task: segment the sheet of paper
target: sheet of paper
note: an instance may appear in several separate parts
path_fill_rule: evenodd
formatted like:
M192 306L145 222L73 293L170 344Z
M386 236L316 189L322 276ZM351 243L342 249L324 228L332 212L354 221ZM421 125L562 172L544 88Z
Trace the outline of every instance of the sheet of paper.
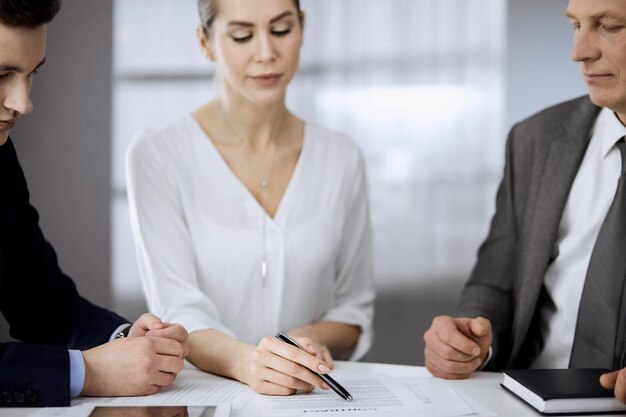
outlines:
M427 415L432 417L443 416L467 416L492 417L498 415L467 394L451 387L443 380L437 379L430 377L405 377L397 380L408 388L419 398L421 398L432 405L432 411Z
M422 402L424 407L429 409L426 413L417 413L416 416L426 415L430 417L445 416L468 416L476 413L459 394L444 381L430 377L410 377L408 378L397 378L397 381L403 385L412 392L419 401Z
M474 413L473 415L480 417L495 417L499 415L483 405L478 401L464 392L460 390L456 390L457 394L473 409Z
M228 403L236 407L242 407L251 400L251 394L247 386L238 382L216 378L204 372L193 370L186 370L186 372L180 375L172 386L164 388L158 393L149 396L131 397L82 397L72 400L72 406L85 405L116 406L139 406L162 405L180 405L195 406L212 405L220 403Z
M351 402L345 401L332 391L315 390L311 393L305 393L284 397L254 395L254 402L262 415L275 417L300 415L305 416L324 414L333 416L352 415L368 416L381 415L398 417L405 416L458 416L472 414L472 410L453 390L444 384L428 384L427 381L436 382L433 378L411 378L405 381L381 374L353 375L343 374L339 381L355 399Z

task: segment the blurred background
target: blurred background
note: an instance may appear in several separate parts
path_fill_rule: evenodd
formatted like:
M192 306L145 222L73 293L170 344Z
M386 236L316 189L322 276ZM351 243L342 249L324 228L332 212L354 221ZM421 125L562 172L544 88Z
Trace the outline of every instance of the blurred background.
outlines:
M289 90L288 105L299 117L349 134L360 145L368 165L369 192L375 243L374 261L378 295L375 324L376 342L366 361L423 365L423 334L436 314L451 313L475 260L477 248L487 232L502 169L506 134L512 124L551 104L586 93L577 65L569 60L572 30L563 14L567 0L301 0L306 15L305 38L300 69ZM145 310L128 218L123 154L137 130L165 125L209 100L214 90L212 65L200 54L194 32L198 22L195 0L64 0L60 15L49 25L47 63L36 78L32 94L35 109L12 132L30 187L33 204L40 210L42 229L57 250L62 267L77 283L82 295L133 320ZM7 324L0 320L0 340L9 340Z

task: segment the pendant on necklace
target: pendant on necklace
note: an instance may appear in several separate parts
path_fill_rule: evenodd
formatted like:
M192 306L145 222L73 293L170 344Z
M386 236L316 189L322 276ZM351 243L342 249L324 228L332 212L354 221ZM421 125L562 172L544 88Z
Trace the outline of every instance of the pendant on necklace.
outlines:
M262 282L263 286L265 286L265 282L267 274L267 264L265 260L263 259L261 264L261 268Z
M266 188L268 187L268 183L267 180L261 180L261 183L260 184L262 188Z

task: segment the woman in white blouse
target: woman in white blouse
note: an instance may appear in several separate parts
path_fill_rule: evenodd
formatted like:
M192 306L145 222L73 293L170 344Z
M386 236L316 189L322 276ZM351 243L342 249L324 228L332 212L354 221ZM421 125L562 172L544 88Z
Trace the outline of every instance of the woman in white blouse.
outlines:
M181 322L189 331L189 360L201 369L245 382L261 393L287 395L296 391L329 388L306 368L325 374L334 367L332 358L359 359L369 350L372 339L374 288L371 266L371 236L363 160L356 145L344 136L298 119L285 106L285 91L298 66L304 19L297 0L198 0L201 23L196 32L203 52L216 65L221 87L217 98L167 127L138 133L127 155L128 189L132 222L145 294L151 311L169 322ZM279 330L289 333L307 350L299 350L273 337Z

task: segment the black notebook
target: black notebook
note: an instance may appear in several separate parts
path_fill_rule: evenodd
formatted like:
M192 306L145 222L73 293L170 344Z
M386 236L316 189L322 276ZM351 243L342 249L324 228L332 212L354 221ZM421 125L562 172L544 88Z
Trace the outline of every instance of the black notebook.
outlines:
M607 413L626 411L626 405L617 400L611 390L604 389L599 383L599 379L602 374L609 371L605 369L532 369L528 370L511 370L504 372L504 379L501 386L543 414L547 415Z

